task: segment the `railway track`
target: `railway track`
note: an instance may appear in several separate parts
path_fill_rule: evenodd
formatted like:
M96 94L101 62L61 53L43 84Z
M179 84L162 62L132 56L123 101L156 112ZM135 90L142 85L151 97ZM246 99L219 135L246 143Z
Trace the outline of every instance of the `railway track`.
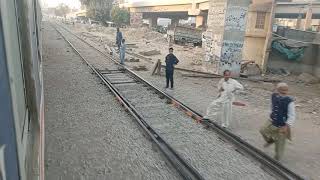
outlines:
M61 25L57 24L53 26L65 40L112 92L123 106L124 106L147 133L184 179L304 179L259 150L244 141L240 138L211 121L205 122L201 122L202 116L174 98L153 86L132 71L119 64L115 59L91 45ZM211 131L205 130L198 124L200 122L207 126L211 127Z

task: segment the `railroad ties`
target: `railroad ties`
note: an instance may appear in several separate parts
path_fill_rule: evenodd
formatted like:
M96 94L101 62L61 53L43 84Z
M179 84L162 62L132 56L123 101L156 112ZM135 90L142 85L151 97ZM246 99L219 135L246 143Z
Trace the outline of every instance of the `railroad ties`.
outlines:
M230 132L221 128L213 122L202 122L211 127L210 131L203 128L199 123L201 120L201 115L177 100L155 87L127 68L119 64L117 60L90 44L60 25L53 25L61 35L99 78L110 90L118 100L122 104L157 145L161 151L181 175L185 179L293 179L304 179L271 158L242 140Z

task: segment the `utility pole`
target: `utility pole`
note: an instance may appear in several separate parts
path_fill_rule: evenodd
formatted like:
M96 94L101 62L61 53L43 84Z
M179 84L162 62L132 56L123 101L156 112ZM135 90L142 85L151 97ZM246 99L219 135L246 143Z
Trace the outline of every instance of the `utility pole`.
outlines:
M312 14L313 14L312 10L313 12L312 8L313 4L312 0L309 0L308 2L306 16L305 20L304 29L306 31L310 29L312 25Z
M265 74L267 69L267 63L269 58L270 50L271 52L272 38L273 28L275 16L276 4L276 0L272 0L272 3L270 15L270 20L268 26L268 30L264 47L262 62L262 74Z

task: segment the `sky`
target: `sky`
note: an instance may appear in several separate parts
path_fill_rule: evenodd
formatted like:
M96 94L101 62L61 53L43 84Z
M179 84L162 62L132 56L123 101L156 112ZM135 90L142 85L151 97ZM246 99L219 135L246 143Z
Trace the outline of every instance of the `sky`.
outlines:
M49 7L55 7L59 5L61 3L63 3L67 5L72 8L80 8L81 4L79 0L41 0L43 5Z

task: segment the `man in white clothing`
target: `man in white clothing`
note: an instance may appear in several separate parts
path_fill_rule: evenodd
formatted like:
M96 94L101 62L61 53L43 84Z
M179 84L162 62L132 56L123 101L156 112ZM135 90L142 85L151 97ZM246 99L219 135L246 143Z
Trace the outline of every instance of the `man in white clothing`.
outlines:
M218 88L219 93L216 99L211 103L207 109L206 117L205 115L203 119L204 120L206 120L210 118L210 117L217 116L219 111L221 112L220 115L221 115L222 127L226 128L227 127L228 127L232 117L232 104L234 100L234 93L238 90L242 90L243 86L237 81L231 78L231 71L229 70L225 70L223 74L224 74L224 78L219 81Z

